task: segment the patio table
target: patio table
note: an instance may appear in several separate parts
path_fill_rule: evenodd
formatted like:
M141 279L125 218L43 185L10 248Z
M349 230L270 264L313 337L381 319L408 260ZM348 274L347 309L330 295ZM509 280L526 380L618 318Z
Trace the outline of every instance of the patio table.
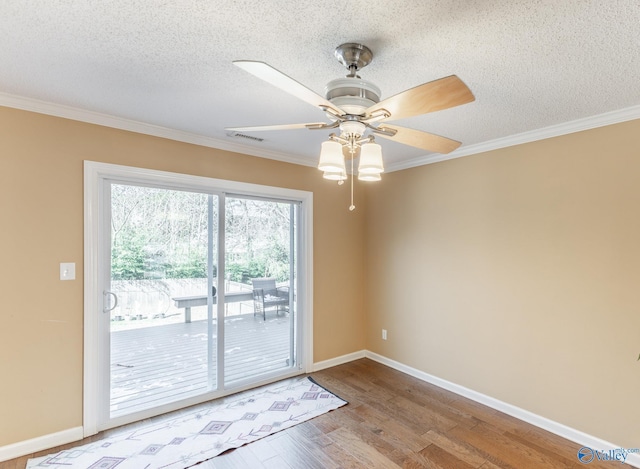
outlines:
M209 298L205 295L200 295L198 296L176 297L172 299L176 307L185 309L185 323L191 323L191 307L206 306ZM248 301L253 301L253 295L251 291L239 291L235 292L228 292L224 294L225 303ZM217 304L217 295L212 298L213 304Z

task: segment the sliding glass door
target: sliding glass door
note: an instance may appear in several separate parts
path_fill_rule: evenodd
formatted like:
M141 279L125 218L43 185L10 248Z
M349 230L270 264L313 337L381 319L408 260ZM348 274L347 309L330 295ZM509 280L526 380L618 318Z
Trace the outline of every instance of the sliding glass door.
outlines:
M270 372L277 372L296 365L295 331L296 327L296 222L297 204L236 196L230 196L225 199L225 271L227 302L239 291L250 288L253 296L249 311L253 318L250 329L245 326L240 302L234 311L237 315L230 314L225 316L224 327L224 353L225 359L224 382L229 385L251 379L256 376ZM231 310L232 304L226 304Z
M305 371L300 360L302 349L300 293L300 201L235 193L189 184L164 184L160 181L120 178L101 178L99 188L99 223L96 302L97 374L97 431L164 412ZM85 410L89 403L85 392Z
M217 229L219 197L212 195L152 187L110 183L108 188L110 192L110 275L106 276L109 284L105 294L109 302L110 374L110 390L109 413L112 418L159 406L217 389L216 320L213 308L213 285L217 271ZM177 307L176 299L197 297L198 307Z

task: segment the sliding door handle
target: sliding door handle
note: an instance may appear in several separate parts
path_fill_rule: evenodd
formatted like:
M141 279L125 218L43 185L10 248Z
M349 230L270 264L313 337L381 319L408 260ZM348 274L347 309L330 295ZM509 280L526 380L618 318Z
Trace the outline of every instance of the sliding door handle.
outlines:
M110 291L105 291L103 292L104 298L104 302L103 313L107 313L111 311L117 307L118 305L118 298L116 294ZM109 303L107 299L108 296L110 296L114 299L113 304L110 308L106 305Z

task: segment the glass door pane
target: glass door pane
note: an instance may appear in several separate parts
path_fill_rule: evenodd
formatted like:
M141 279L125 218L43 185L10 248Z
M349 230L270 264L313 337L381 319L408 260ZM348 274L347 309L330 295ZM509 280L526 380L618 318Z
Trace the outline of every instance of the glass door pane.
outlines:
M217 250L218 197L200 193L112 183L110 187L111 217L111 254L109 298L111 308L110 314L110 419L166 404L211 391L217 387L216 327L213 284L215 285Z
M296 366L296 287L297 283L296 258L296 217L297 205L293 203L231 196L225 197L225 268L224 361L224 385L245 382L260 376L284 371Z

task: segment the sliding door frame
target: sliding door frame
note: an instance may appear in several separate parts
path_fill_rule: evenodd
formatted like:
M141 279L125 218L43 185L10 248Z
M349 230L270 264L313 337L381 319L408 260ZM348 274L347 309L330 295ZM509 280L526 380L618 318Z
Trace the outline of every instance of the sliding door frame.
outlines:
M106 419L97 403L101 402L108 388L97 365L103 361L99 323L104 300L99 286L104 285L100 268L105 259L98 259L101 254L101 225L105 222L99 218L106 213L107 200L101 187L108 181L124 182L134 184L158 186L181 190L199 190L205 193L240 194L247 196L299 203L299 217L298 221L299 239L298 254L299 258L298 297L300 329L302 347L296 367L292 369L288 376L312 372L313 362L313 196L311 192L182 174L89 161L84 161L84 330L83 427L84 437L89 436L107 428L100 425ZM135 419L141 419L205 401L262 384L258 382L229 390L220 382L220 390L173 404L135 414ZM109 427L131 422L130 415L121 419L110 419ZM266 377L264 383L274 379Z

